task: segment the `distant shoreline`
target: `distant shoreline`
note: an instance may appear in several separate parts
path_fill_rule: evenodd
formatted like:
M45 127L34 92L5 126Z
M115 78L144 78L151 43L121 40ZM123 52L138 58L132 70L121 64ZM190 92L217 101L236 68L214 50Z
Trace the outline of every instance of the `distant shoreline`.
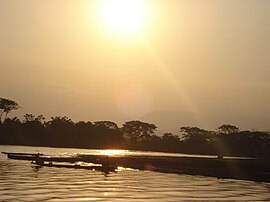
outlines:
M66 116L62 117L52 117L50 121L45 121L45 118L41 115L37 117L31 114L26 114L24 120L20 120L16 118L8 118L2 123L0 123L0 144L5 145L39 146L52 147L92 149L122 149L146 151L162 152L181 153L199 155L230 156L265 158L270 156L270 132L260 131L254 131L240 130L236 126L224 124L215 131L211 131L195 127L186 126L179 128L181 136L170 133L165 133L159 136L155 133L158 127L154 124L136 120L126 122L120 127L115 123L111 121L83 122L85 121L74 122Z

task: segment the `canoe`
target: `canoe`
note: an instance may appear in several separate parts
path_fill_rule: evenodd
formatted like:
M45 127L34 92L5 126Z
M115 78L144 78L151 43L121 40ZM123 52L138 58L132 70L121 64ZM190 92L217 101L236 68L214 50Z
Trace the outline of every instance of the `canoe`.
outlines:
M16 153L6 152L1 152L5 154L6 154L9 159L20 160L36 161L37 159L44 162L64 162L71 163L82 162L98 164L102 164L107 163L108 159L108 157L104 155L92 155L86 156L70 157L66 157L68 156L61 157L45 155L37 153L38 154L24 153Z
M41 156L44 154L40 153L22 153L8 152L1 152L2 154L11 155L16 155L21 156L19 155L24 156L33 156L37 155Z

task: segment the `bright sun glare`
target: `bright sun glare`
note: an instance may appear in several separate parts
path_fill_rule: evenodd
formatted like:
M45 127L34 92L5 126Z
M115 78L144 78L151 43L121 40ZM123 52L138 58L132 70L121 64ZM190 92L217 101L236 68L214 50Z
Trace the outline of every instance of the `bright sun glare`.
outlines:
M101 19L104 24L113 32L122 33L126 34L127 33L134 33L139 32L142 28L145 22L146 14L146 6L143 0L103 0L103 2L101 8Z
M112 155L123 154L127 152L124 150L117 150L113 149L109 149L107 150L102 150L102 154L105 155L111 156Z

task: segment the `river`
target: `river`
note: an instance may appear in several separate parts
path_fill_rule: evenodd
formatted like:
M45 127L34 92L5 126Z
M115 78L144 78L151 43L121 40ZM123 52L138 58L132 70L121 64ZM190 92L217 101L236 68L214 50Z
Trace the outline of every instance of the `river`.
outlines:
M49 201L53 202L74 201L156 201L207 200L231 200L270 201L270 183L258 183L250 181L225 179L219 179L211 177L196 176L177 174L170 174L147 171L143 171L128 169L119 169L115 172L105 174L99 171L94 171L79 169L44 167L38 169L31 166L30 161L23 161L7 159L6 155L0 154L0 202L19 201ZM166 155L181 156L184 154L169 154L153 152L125 151L97 150L61 148L34 147L16 146L0 146L0 151L15 152L43 153L50 155L94 154L99 153L112 154L117 153L125 155L135 154L142 155Z

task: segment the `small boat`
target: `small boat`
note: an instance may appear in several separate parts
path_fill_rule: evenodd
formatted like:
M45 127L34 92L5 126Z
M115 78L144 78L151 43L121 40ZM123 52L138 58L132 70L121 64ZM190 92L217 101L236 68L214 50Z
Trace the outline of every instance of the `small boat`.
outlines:
M14 155L29 156L33 156L37 155L41 156L44 154L40 153L22 153L8 152L0 152L3 154L10 155Z
M29 161L36 166L41 167L46 167L67 168L83 169L94 170L98 170L107 173L111 172L116 170L117 168L116 164L111 163L110 164L107 156L94 156L86 158L84 157L56 157L45 155L38 153L17 153L7 152L3 152L1 153L6 154L9 159L20 160L27 160ZM84 163L82 164L78 164L82 162Z

